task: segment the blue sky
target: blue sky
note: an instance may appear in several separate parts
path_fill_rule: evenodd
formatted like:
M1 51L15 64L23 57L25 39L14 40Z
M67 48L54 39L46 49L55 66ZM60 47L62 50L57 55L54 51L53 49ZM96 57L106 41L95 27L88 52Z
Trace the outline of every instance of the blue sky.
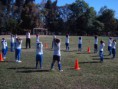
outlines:
M109 8L114 10L115 12L115 17L118 18L118 11L117 7L118 9L117 3L118 5L118 0L85 0L85 3L86 1L89 5L91 8L91 6L94 7L97 12L99 11L101 7L106 6ZM58 0L57 6L58 5L59 6L67 4L70 4L76 1L77 0ZM34 0L38 3L39 3L43 0ZM54 1L56 0L51 0Z

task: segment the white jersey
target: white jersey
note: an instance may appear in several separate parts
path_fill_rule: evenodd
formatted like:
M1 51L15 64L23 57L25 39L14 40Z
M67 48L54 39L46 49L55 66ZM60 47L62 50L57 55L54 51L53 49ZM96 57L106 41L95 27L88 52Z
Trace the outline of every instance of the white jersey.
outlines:
M53 55L61 56L60 47L60 43L56 44L58 45L54 44L54 50Z
M69 43L69 37L66 37L66 43Z
M14 37L12 35L11 39L11 43L14 43L15 41Z
M98 38L94 40L94 44L98 44Z
M36 36L36 43L37 43L41 42L39 40L39 36Z
M56 37L56 35L53 35L53 39L57 38Z
M109 45L111 48L112 44L112 39L109 39L108 43L108 47Z
M7 43L7 41L5 41L6 48L8 46Z
M2 47L2 49L6 49L6 44L5 40L3 40L1 41Z
M16 49L21 49L22 47L22 40L18 41L16 41Z
M103 44L100 44L100 51L104 51L104 49L105 43L101 43Z
M26 34L26 38L30 38L30 32L27 32Z
M112 48L115 49L116 49L116 42L112 42Z
M82 44L82 38L78 40L78 44Z
M37 43L36 48L36 54L40 54L39 55L43 54L43 44L41 43Z

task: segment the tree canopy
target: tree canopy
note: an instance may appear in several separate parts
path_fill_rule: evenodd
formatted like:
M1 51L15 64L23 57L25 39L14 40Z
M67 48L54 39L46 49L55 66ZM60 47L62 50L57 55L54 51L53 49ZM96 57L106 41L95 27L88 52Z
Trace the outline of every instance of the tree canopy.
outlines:
M106 7L107 6L101 7L101 8L98 14L96 12L94 9L94 7L90 7L88 3L87 3L83 0L77 0L71 4L67 4L63 6L57 6L58 0L53 1L53 2L50 0L44 0L47 2L39 4L34 3L35 0L0 0L0 7L1 5L0 12L0 27L1 31L7 32L9 31L13 33L22 34L25 32L23 31L27 29L31 29L31 30L36 27L41 27L46 28L49 30L47 31L53 32L59 34L59 33L63 34L68 33L82 35L88 34L93 35L100 35L104 33L107 35L108 32L112 33L114 32L118 33L118 19L116 18L115 17L115 11L111 9Z

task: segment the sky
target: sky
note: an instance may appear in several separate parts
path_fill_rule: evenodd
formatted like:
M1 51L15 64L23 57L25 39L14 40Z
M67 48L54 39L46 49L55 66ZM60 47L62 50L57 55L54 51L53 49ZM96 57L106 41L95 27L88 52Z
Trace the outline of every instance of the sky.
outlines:
M101 7L106 6L108 7L106 8L113 9L115 12L115 17L118 18L118 8L117 10L118 6L117 7L118 3L118 0L85 0L86 4L87 2L90 7L94 7L94 9L98 12L99 11ZM57 5L60 6L62 6L66 4L70 4L76 1L77 0L58 0L58 1ZM36 3L39 3L43 0L35 0ZM51 0L54 1L56 0Z

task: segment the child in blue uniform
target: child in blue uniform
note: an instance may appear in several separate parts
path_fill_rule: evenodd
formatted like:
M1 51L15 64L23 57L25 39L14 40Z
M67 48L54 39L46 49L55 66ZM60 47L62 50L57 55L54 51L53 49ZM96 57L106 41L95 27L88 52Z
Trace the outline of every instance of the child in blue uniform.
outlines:
M56 35L53 35L52 46L52 50L54 46L54 40L56 39Z
M6 55L7 55L8 49L7 41L5 40L6 49L5 54Z
M53 68L56 61L58 62L58 68L60 72L63 71L62 68L61 61L61 57L60 46L61 42L60 44L60 39L57 39L57 37L54 41L54 46L53 59L51 66L51 70L55 70Z
M2 43L2 53L3 59L6 59L6 55L7 51L6 41L5 38L2 38L1 45Z
M22 63L21 59L21 55L22 43L22 39L20 39L19 36L16 40L16 52L15 50L16 53L15 54L16 62L20 63L21 61Z
M113 40L112 45L112 51L113 57L112 57L114 60L116 53L116 40Z
M78 42L78 51L80 51L81 53L82 49L82 37L79 37Z
M39 43L40 41L39 34L36 34L36 43Z
M66 48L66 51L69 51L69 35L67 33L65 41Z
M36 70L38 66L38 61L40 65L40 69L42 69L43 56L43 46L42 42L38 42L37 44L36 42Z
M15 44L14 48L16 48L16 45L17 35L16 33L14 37L15 41Z
M109 55L113 54L112 53L112 38L110 37L108 41L108 47Z
M100 43L100 50L99 50L100 62L103 62L104 56L104 48L105 44L104 41L101 40Z

